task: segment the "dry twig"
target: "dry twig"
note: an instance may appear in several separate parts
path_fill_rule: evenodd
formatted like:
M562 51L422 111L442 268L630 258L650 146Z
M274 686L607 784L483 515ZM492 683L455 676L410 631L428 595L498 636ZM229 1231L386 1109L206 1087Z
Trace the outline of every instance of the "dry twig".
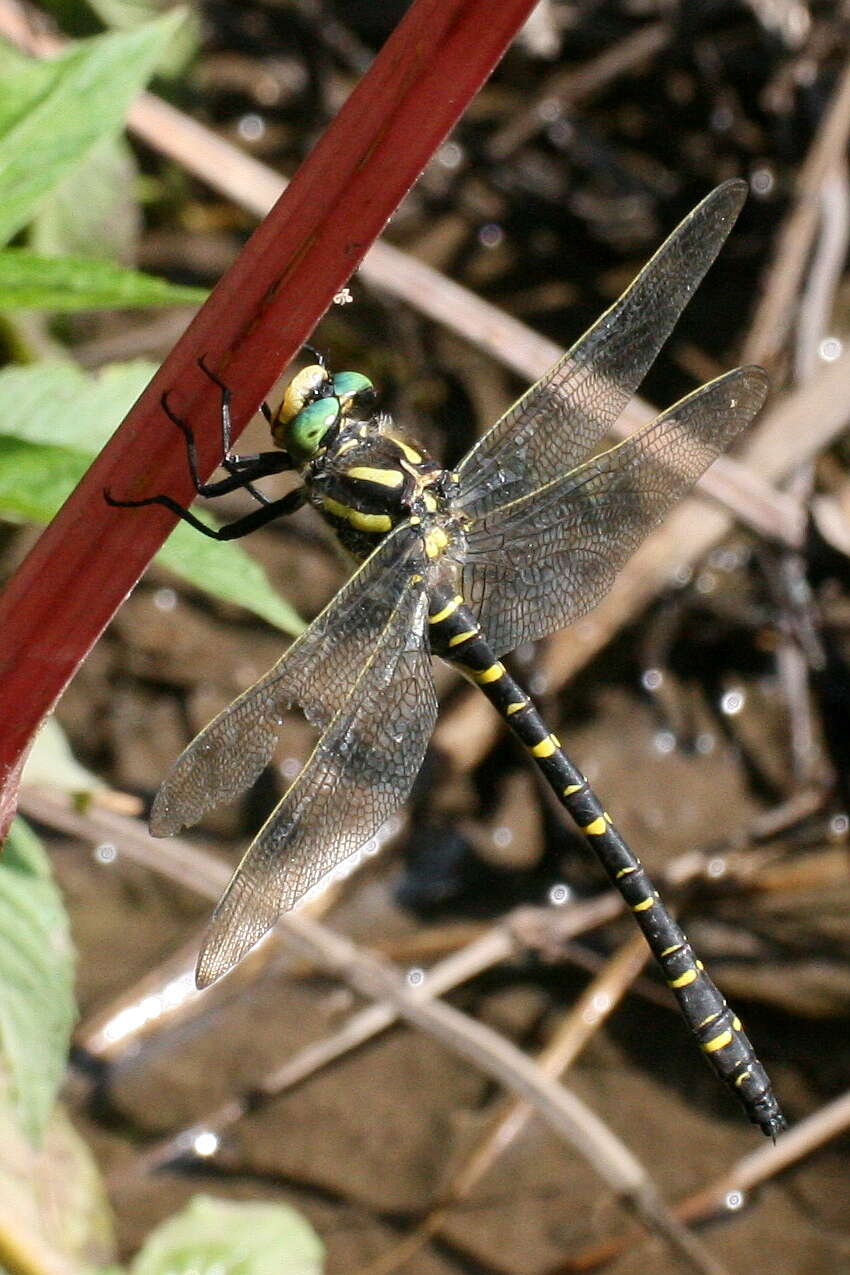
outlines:
M744 351L744 361L762 363L770 368L780 355L795 313L808 258L815 238L819 216L821 189L845 153L850 135L850 60L838 81L830 108L823 116L817 135L797 176L794 206L781 231L774 259L765 273L765 286Z

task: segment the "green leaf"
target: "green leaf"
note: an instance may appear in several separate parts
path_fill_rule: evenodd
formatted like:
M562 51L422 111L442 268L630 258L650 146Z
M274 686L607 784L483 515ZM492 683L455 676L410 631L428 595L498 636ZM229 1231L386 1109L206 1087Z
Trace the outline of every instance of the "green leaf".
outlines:
M101 20L107 26L123 30L131 29L159 15L166 6L163 0L87 0L88 6Z
M0 515L12 521L30 521L45 523L49 521L76 485L87 467L87 458L79 453L60 448L34 445L0 436Z
M0 40L0 78L7 76L25 69L32 63L31 59L4 40Z
M206 290L172 285L166 281L102 261L69 257L44 257L19 249L0 250L0 309L41 309L78 311L87 309L169 305L176 304L201 304L206 298Z
M73 994L73 954L62 900L51 878L47 858L37 837L20 819L15 821L0 861L0 1057L10 1078L13 1107L22 1130L34 1144L40 1140L52 1111L64 1072L72 1025L76 1015Z
M118 134L129 106L153 70L157 60L183 19L177 12L127 33L109 34L79 43L52 62L34 62L29 68L4 76L0 85L0 242L6 242L27 224L49 192L56 188L101 139Z
M131 1265L131 1275L322 1275L324 1251L322 1244L308 1223L291 1207L279 1204L228 1201L207 1196L196 1196L187 1208L154 1230Z
M103 783L81 765L74 756L66 736L55 717L51 715L43 723L33 743L23 769L22 783L45 785L73 795L86 794L105 788Z
M232 542L220 542L204 537L184 523L179 523L154 559L173 571L195 587L228 603L241 606L288 634L297 635L304 630L305 624L293 607L272 588L264 569L239 546ZM205 524L215 527L219 524L202 514L198 514Z
M156 371L156 365L143 359L109 366L90 376L72 362L48 362L20 367L10 367L0 371L0 434L25 441L67 447L92 458L102 449Z
M49 257L75 256L131 265L135 259L141 222L138 198L138 166L125 135L100 139L85 157L43 201L29 228L26 242L33 252Z
M173 7L173 0L88 0L89 7L98 15L105 26L120 30L132 29L158 15L167 7ZM192 10L183 10L184 22L175 34L157 65L157 72L167 77L174 77L178 75L197 51L200 34L199 15Z
M8 368L0 371L0 515L15 520L49 521L82 476L92 456L100 450L151 377L154 365L141 361L110 366L96 376L89 376L72 364L60 363ZM298 634L305 626L293 608L274 591L263 568L236 543L209 541L182 523L176 528L156 558L195 587L226 602L242 606L288 634ZM218 525L203 513L199 515L207 525Z
M31 1272L63 1271L88 1272L115 1257L109 1208L102 1183L90 1152L59 1105L54 1107L39 1147L34 1147L21 1130L11 1103L8 1076L0 1061L0 1271Z

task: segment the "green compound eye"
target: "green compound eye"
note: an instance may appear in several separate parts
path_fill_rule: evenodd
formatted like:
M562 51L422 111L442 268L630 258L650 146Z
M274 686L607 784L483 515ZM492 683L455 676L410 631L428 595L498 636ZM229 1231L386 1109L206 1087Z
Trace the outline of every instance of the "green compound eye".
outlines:
M347 411L358 396L371 397L375 394L372 382L364 375L358 372L343 372L335 374L331 379L334 392L341 404L343 413Z
M309 456L314 454L321 445L324 438L333 425L339 420L341 413L340 400L332 395L320 399L302 409L293 419L288 426L286 440L286 449L296 456Z

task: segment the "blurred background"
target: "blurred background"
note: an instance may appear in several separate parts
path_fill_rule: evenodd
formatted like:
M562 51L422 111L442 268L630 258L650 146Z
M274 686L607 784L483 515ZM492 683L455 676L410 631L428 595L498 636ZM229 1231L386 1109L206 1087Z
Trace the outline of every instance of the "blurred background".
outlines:
M847 1084L850 1067L850 890L847 877L850 372L847 260L850 11L846 4L777 0L545 0L389 224L384 240L436 271L427 294L376 265L357 274L311 338L334 368L365 371L399 425L450 466L546 364L545 350L565 348L616 298L679 220L719 181L742 176L751 192L736 228L640 391L657 410L742 360L767 366L773 395L728 477L730 507L700 497L603 609L565 634L515 653L511 663L650 869L662 879L696 949L742 1017L790 1118L806 1131L787 1153L765 1146L696 1052L669 995L607 893L598 866L481 698L440 667L441 720L411 800L351 874L334 882L312 909L323 924L390 962L411 991L433 974L452 1004L540 1061L562 1050L553 1068L646 1166L667 1203L681 1202L706 1252L686 1260L636 1228L630 1212L579 1153L427 1029L361 1018L370 1002L281 935L201 998L191 987L196 942L224 878L310 753L315 734L297 714L288 715L275 763L239 802L206 818L187 846L148 841L143 818L167 766L201 727L277 659L295 631L324 607L348 572L327 530L309 509L260 531L237 559L152 566L59 703L56 734L30 771L20 810L48 850L75 946L78 1014L63 1101L80 1141L44 1152L45 1192L62 1198L43 1228L69 1266L25 1265L0 1253L10 1272L79 1272L133 1259L151 1232L200 1194L293 1207L300 1251L274 1246L257 1266L194 1261L203 1272L409 1271L422 1275L553 1275L564 1270L850 1272ZM252 231L268 180L295 172L408 6L384 0L248 0L189 5L158 61L151 88L181 113L258 162L234 199L200 139L192 171L178 160L179 117L155 139L133 131L98 145L44 201L14 243L40 254L133 266L173 285L158 298L11 305L4 316L0 395L0 572L18 564L86 456L109 433ZM139 0L58 0L37 10L0 0L0 33L18 50L136 29L168 7ZM451 327L433 317L448 279L526 326L487 332L487 313L463 302ZM239 440L244 453L268 446L261 417ZM147 1253L134 1272L196 1269ZM251 507L240 492L215 503L226 521ZM0 1180L21 1181L21 1163L0 1164Z

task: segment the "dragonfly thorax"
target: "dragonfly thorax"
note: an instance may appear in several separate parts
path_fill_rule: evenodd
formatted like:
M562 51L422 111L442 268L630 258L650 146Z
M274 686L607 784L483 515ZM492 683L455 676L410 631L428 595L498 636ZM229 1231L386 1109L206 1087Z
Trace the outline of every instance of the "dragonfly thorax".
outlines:
M321 447L302 471L309 500L330 524L345 547L358 558L366 558L383 537L402 521L412 518L429 524L448 512L447 493L453 478L418 445L406 441L394 429L388 416L376 416L365 422L345 421L333 435L329 445Z

